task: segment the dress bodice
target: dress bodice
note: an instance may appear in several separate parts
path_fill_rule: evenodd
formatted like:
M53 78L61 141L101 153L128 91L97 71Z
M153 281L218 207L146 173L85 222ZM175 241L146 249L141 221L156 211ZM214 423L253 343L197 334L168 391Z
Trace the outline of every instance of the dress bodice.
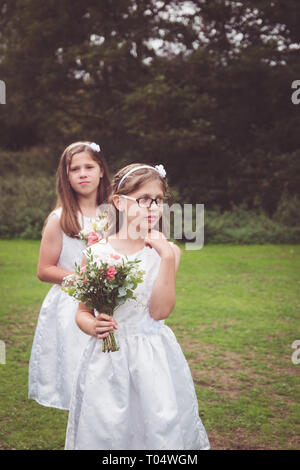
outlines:
M154 284L158 274L160 266L161 258L155 249L146 246L138 252L128 255L121 254L114 249L109 242L102 241L91 246L92 254L100 255L102 253L106 255L111 253L126 258L131 261L135 259L141 260L137 268L145 271L142 282L140 282L134 292L136 300L130 299L116 309L113 315L118 324L117 335L123 335L127 336L131 334L156 334L163 323L164 325L164 320L155 320L151 317L148 304ZM174 242L168 242L172 245Z
M62 248L59 259L57 263L57 267L70 271L74 271L75 265L75 261L77 264L81 264L82 257L82 253L86 245L85 241L78 238L73 238L69 236L62 231ZM97 218L91 218L84 216L79 218L81 227L83 228L89 223L95 220ZM62 207L54 210L51 214L56 214L60 219L62 211Z

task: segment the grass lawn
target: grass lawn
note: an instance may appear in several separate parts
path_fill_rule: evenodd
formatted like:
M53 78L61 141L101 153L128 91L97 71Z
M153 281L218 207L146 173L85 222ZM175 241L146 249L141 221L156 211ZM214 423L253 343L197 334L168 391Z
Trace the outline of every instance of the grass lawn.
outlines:
M199 411L209 437L212 449L300 449L300 364L292 364L292 342L300 339L299 323L300 301L299 293L300 281L300 245L274 245L236 246L230 245L209 245L198 251L183 251L177 281L177 301L175 309L165 323L173 329L190 365L199 402ZM0 241L0 280L1 292L0 315L0 339L6 344L6 364L0 364L0 449L63 449L67 420L67 412L43 407L27 398L28 364L39 308L51 285L39 281L36 276L36 268L39 250L39 241Z

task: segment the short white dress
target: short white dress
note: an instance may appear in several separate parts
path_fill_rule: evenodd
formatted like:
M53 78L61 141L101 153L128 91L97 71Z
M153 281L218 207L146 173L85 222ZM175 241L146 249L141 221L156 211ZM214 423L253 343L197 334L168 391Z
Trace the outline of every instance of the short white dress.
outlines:
M129 299L115 311L114 316L118 324L118 329L113 331L120 350L113 352L102 352L102 340L91 336L86 346L78 366L70 407L65 446L65 450L209 450L210 446L205 429L199 416L198 403L191 373L188 364L172 330L162 320L158 321L152 318L149 311L148 304L153 286L159 270L161 259L156 250L147 246L137 253L125 256L130 260L140 258L139 268L146 270L143 281L135 291L138 302ZM119 253L108 243L95 243L92 247L92 252L124 255Z
M61 290L61 286L56 284L52 286L44 300L40 311L33 342L29 366L28 398L34 399L40 404L45 406L68 410L70 402L74 373L81 354L90 337L82 332L75 322L75 318L78 306L78 302ZM83 240L72 238L62 232L62 248L57 267L74 272L75 262L81 264L83 250L87 247ZM96 219L83 217L82 227ZM53 211L60 218L62 209L60 208Z

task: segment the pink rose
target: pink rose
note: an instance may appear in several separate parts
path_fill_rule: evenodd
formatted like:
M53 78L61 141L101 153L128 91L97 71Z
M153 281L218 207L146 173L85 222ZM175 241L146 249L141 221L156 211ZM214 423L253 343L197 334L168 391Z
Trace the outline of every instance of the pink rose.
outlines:
M118 255L110 254L110 257L116 260L120 259L120 256Z
M109 280L113 280L117 271L112 265L111 267L109 267L106 273L106 279Z
M101 236L95 232L92 232L90 236L88 238L88 243L87 245L88 247L97 242L101 239Z

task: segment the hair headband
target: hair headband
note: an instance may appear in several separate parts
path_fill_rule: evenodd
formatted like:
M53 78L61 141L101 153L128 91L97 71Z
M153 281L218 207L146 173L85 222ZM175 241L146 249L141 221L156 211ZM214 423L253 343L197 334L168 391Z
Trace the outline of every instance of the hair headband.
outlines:
M83 142L77 142L72 145L84 145L89 146L92 150L96 152L100 152L101 150L99 145L94 142L93 143Z
M161 177L163 178L166 176L166 172L162 164L161 165L157 165L154 167L148 165L144 165L137 167L133 168L126 173L121 179L118 185L117 190L119 190L119 188L124 179L133 172L139 169L146 168L154 169L154 170L158 172Z

